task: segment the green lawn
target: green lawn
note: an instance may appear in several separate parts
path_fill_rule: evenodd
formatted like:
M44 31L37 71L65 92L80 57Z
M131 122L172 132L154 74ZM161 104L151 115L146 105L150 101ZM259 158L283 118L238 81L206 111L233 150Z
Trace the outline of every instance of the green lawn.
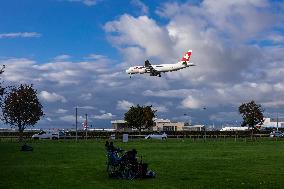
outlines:
M125 144L119 142L115 142L116 145L126 150L136 148L139 155L143 155L143 161L149 163L149 168L156 172L157 178L153 179L139 180L123 180L109 179L106 173L104 141L81 141L77 143L74 141L39 141L28 143L34 148L34 152L20 152L20 143L2 141L0 144L0 188L6 189L15 188L26 189L39 188L80 188L84 189L125 188L133 189L140 188L146 189L175 188L183 189L188 188L284 188L284 140L277 141L265 140L251 142L239 141L198 141L174 139L170 139L166 141L153 140L147 141L143 140L131 141Z

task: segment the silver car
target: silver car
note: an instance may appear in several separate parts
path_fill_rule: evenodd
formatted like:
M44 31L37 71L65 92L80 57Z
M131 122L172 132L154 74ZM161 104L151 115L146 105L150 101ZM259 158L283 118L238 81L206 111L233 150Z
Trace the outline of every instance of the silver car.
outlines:
M272 138L275 137L284 137L284 133L283 133L280 131L274 131L270 133L270 137Z
M151 134L146 136L145 139L161 139L162 140L167 139L167 134L165 133L161 134Z

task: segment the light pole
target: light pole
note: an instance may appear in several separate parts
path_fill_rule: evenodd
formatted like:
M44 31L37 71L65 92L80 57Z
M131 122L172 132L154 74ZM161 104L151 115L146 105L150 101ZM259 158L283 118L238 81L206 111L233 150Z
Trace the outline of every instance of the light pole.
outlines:
M278 130L278 121L279 123L278 116L278 110L277 113L277 132Z
M85 123L86 135L86 139L87 141L87 136L88 122L88 116L89 115L85 114Z
M205 142L206 140L206 131L205 122L204 124L204 132ZM203 111L207 110L207 108L205 106L201 109L203 109Z
M76 106L75 109L75 115L76 125L75 123L76 127L76 142L78 139L78 111L79 107L81 109L92 109L94 108L86 107L80 107ZM86 124L87 122L87 114L85 114L86 116ZM86 134L87 136L87 133Z
M76 131L76 143L78 139L77 126L78 126L77 115L77 111L78 107L76 105L75 111L75 115L76 119L75 117L76 121L76 125L75 123Z

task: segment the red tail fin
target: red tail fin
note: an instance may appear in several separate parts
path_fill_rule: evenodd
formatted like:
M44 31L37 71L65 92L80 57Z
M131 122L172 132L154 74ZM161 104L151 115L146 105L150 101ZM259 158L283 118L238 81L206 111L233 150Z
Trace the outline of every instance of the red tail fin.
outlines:
M185 62L183 61L189 61L192 53L192 50L188 50L188 53L187 51L183 57L182 57L181 61Z

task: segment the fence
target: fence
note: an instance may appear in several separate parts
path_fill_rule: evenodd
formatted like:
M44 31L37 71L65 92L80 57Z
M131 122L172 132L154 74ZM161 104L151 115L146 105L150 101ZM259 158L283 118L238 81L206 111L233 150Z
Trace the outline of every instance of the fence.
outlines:
M269 137L269 132L258 131L253 134L253 136L251 136L251 132L249 131L228 131L224 132L218 131L168 131L170 132L166 132L169 139L170 138L178 138L183 139L188 138L193 140L197 140L201 139L205 140L210 139L221 139L232 138L236 139L241 138L247 138L251 137L258 138L262 138ZM151 132L114 132L92 131L88 131L86 137L86 133L85 131L81 131L77 133L78 139L109 139L111 135L115 135L116 139L122 139L123 134L129 134L129 138L132 139L141 139L145 137L147 135L153 133ZM15 140L19 137L19 133L17 132L0 132L0 141L5 140ZM73 132L68 132L68 135L61 138L62 139L67 139L65 140L71 139L71 140L76 138L76 133L72 131ZM26 141L27 140L31 139L32 135L36 133L37 132L25 132L23 133L23 137Z

